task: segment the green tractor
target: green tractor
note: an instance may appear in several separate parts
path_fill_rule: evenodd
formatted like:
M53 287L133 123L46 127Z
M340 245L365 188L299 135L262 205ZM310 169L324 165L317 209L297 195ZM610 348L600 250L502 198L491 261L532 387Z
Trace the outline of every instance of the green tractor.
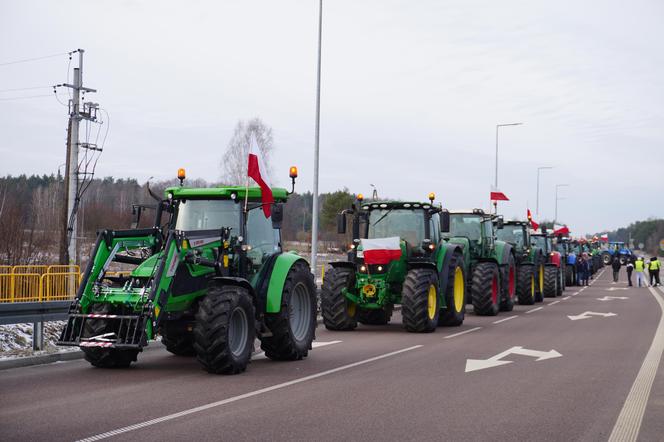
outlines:
M441 219L441 208L433 206L434 194L429 194L430 203L391 201L378 201L366 202L358 195L359 205L343 211L338 216L338 233L346 234L347 216L352 216L352 244L346 261L330 263L331 268L326 272L321 293L321 307L324 325L329 330L347 331L355 329L358 323L369 325L383 325L389 322L395 305L401 304L402 324L408 332L432 332L439 326L457 326L462 324L465 316L465 281L463 252L460 246L442 241L441 234L447 227Z
M497 239L504 241L512 245L515 254L517 270L517 296L519 304L524 305L532 305L536 302L542 302L543 298L545 258L542 249L532 244L530 230L530 223L526 221L508 221L503 223L503 228L497 230Z
M182 169L179 174L182 186L165 189L165 199L157 201L155 224L150 228L126 230L104 230L99 233L94 251L77 294L70 307L68 320L59 340L58 345L79 346L91 364L98 367L127 367L137 359L137 355L159 333L167 350L175 355L195 356L209 373L235 374L244 371L251 358L256 337L268 358L275 360L299 360L308 355L315 334L316 320L316 290L308 262L296 254L282 252L280 233L284 204L289 193L286 189L272 188L274 204L263 203L260 187L182 188L184 173ZM125 273L111 272L119 264L133 268ZM292 167L291 176L294 185L297 172Z
M513 247L504 241L496 240L496 230L503 229L503 222L502 218L487 214L481 209L449 211L450 227L446 240L448 244L460 246L463 251L464 261L464 266L470 287L470 297L467 301L473 304L475 314L486 316L492 316L497 315L499 311L512 311L514 304L516 289L516 261Z

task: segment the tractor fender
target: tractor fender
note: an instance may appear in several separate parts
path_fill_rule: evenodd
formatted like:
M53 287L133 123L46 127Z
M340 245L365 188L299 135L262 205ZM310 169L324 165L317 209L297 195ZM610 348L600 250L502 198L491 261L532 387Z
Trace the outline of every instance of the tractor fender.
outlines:
M276 259L272 271L269 277L269 282L267 294L266 313L278 313L281 309L281 303L283 290L288 274L290 270L296 262L301 261L308 266L308 262L300 256L289 253L282 253Z
M439 271L439 284L443 291L447 287L448 279L449 278L450 262L454 254L457 253L461 255L462 261L462 267L466 268L465 267L465 263L463 259L463 250L462 246L453 244L446 244L439 254L437 262Z
M498 242L496 245L496 252L495 254L497 259L499 256L499 261L498 263L501 268L507 265L509 261L509 257L512 252L512 247L509 243Z
M562 262L561 258L561 254L558 252L552 252L551 255L551 263L555 265L556 267L560 267Z
M437 274L438 273L438 269L436 265L432 262L422 261L409 261L408 260L407 265L408 270L412 269L421 268L434 270Z
M346 261L336 261L334 262L330 262L329 265L333 268L344 268L355 269L356 265L352 262Z

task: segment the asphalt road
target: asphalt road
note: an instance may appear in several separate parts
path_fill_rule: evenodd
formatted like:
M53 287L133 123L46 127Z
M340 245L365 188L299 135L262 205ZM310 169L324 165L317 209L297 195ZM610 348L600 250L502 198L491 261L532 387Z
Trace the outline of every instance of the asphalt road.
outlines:
M98 436L121 440L463 440L525 440L586 441L608 440L615 428L613 440L664 440L664 370L659 364L664 341L664 324L661 307L654 294L664 300L664 292L641 288L626 289L626 283L611 284L608 270L589 288L570 287L563 296L532 306L516 306L514 311L494 317L467 316L463 327L441 328L430 334L413 334L404 332L397 314L389 326L362 326L353 332L330 332L319 326L317 334L318 346L305 361L276 363L262 358L253 361L246 373L236 376L213 376L202 371L194 359L173 356L163 350L145 352L133 368L122 370L95 369L82 360L0 371L0 432L2 440L74 440ZM585 312L616 314L571 320Z

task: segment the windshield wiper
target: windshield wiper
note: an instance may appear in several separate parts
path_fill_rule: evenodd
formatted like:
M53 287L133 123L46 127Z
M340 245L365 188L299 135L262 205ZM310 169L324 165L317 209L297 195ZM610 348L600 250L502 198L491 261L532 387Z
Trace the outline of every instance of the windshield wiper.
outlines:
M394 208L391 208L374 223L371 225L375 226L376 225L386 217L393 209Z

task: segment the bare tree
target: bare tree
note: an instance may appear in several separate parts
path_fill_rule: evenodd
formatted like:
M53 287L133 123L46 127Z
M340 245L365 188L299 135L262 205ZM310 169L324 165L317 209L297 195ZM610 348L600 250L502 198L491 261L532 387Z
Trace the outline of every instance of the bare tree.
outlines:
M259 156L266 169L260 171L264 178L269 178L271 174L271 166L270 164L271 154L274 148L273 143L272 129L268 126L259 118L253 118L247 122L240 120L237 124L233 135L223 156L221 164L222 174L222 178L225 183L236 185L240 185L244 184L247 176L248 155L250 150L251 137L252 133L255 135L258 146L258 152L252 152Z

